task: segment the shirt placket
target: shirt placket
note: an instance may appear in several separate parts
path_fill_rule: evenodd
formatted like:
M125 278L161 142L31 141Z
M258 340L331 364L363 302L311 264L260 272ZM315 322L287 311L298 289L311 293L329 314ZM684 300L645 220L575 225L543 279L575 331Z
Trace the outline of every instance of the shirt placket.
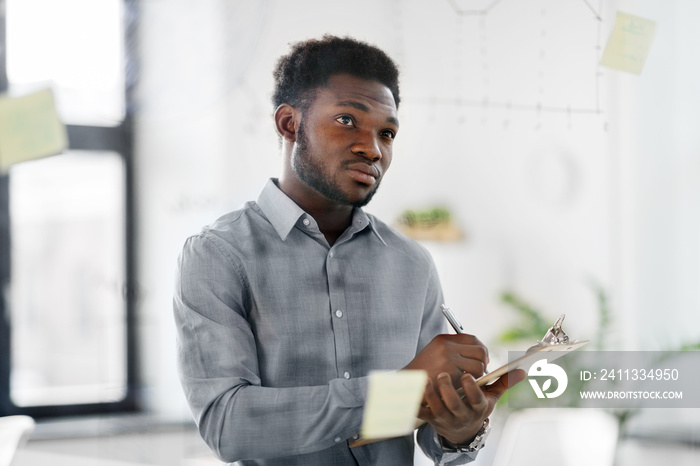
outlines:
M336 358L336 364L337 376L347 379L355 376L351 362L350 334L349 330L348 319L350 310L348 309L344 291L343 274L342 276L343 265L337 253L337 247L333 246L327 254L326 265L327 277L329 288L332 324L334 335Z

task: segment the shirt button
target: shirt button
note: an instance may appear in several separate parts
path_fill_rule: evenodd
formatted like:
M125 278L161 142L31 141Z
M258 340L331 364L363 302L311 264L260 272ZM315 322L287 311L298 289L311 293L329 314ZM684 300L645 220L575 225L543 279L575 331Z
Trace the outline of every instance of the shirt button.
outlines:
M308 218L304 218L302 221L302 222L305 226L309 226L310 224L310 220Z
M340 442L342 439L339 437L337 437L333 440L337 443Z
M357 435L353 435L353 440L357 440L359 439L359 435L355 434Z
M349 372L345 372L344 374L344 378L346 379L350 379L351 376Z
M331 251L330 253L329 251L329 257L331 257L331 259L334 255L335 254Z
M337 310L336 313L335 313L338 318L342 318L343 314L344 313L340 310Z

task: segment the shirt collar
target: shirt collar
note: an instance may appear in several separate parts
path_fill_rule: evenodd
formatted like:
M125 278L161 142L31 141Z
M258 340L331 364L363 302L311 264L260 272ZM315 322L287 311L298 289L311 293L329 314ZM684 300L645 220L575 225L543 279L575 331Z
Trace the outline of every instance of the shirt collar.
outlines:
M377 229L374 223L374 219L366 214L361 208L355 207L353 213L352 225L351 228L356 232L358 232L365 228L369 227L371 230L377 237L385 246L387 245Z
M257 204L270 222L280 237L283 242L287 237L302 216L310 216L280 189L277 185L278 179L270 178L258 197ZM350 227L354 232L358 232L369 226L371 230L385 246L387 244L376 229L373 219L366 214L361 208L355 207L353 213L352 225Z
M276 178L270 178L257 199L257 204L275 229L282 240L284 241L301 216L306 215L305 211L300 207L290 198L279 189Z

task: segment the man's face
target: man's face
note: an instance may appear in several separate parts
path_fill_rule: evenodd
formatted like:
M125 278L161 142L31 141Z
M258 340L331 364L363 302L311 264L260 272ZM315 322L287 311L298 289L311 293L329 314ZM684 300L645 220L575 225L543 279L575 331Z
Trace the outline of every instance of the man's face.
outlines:
M291 167L298 178L305 184L331 201L346 205L364 206L371 200L391 162L393 140L399 130L395 103L391 91L381 83L366 80L345 74L336 74L329 79L327 86L316 90L314 100L304 113L297 132L297 139L291 155Z

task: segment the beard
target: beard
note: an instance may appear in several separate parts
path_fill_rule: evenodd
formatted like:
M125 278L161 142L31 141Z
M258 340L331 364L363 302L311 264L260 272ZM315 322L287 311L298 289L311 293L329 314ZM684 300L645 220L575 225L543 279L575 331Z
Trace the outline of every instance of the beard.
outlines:
M379 187L380 180L377 180L374 189L370 192L362 199L354 201L350 200L336 181L328 174L324 172L322 165L314 160L308 147L308 141L305 132L304 124L302 120L298 129L296 145L292 153L291 161L292 169L301 181L321 194L325 197L333 201L343 204L358 207L363 207L369 203Z

